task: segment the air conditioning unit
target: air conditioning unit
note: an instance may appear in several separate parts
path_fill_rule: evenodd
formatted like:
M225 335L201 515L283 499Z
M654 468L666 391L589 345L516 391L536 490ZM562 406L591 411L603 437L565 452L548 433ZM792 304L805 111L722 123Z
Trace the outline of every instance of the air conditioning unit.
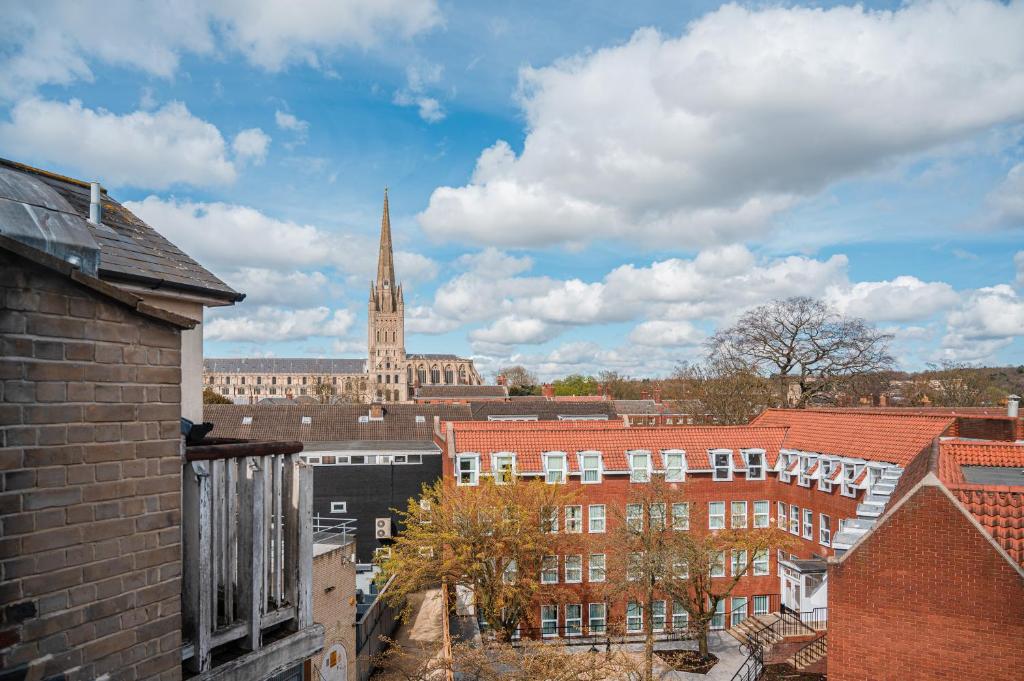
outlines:
M378 539L388 539L392 537L392 523L391 518L377 518L375 522L375 537Z

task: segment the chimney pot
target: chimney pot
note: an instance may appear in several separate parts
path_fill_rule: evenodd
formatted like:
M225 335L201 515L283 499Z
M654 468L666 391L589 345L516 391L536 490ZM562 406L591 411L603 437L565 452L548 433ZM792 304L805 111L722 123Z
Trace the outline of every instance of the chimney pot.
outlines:
M1019 408L1020 396L1013 394L1008 396L1007 405L1007 416L1013 418L1017 418L1019 414Z
M102 211L101 186L99 182L92 182L90 185L90 195L89 222L96 225L102 224Z

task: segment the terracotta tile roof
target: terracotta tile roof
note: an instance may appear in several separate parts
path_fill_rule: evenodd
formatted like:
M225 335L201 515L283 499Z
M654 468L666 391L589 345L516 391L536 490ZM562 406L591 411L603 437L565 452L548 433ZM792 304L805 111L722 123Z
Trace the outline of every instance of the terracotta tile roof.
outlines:
M942 441L940 447L943 453L954 457L960 465L994 466L1005 467L1024 467L1024 444L1018 444L1000 441L983 441L975 440L955 439Z
M861 485L865 481L866 477L867 479L868 471L866 467L861 473L855 480L853 484L856 485Z
M261 440L296 440L304 442L337 442L357 440L391 440L396 441L429 440L433 439L433 417L437 415L444 419L470 419L469 406L448 404L420 405L402 404L386 405L383 419L359 423L359 417L369 415L369 405L346 404L342 405L204 405L204 420L215 424L211 436ZM302 424L302 417L310 417L310 424ZM251 418L251 424L242 424L245 417ZM422 416L423 420L419 423L415 416Z
M905 466L937 437L941 435L955 422L955 418L947 415L931 416L880 413L869 411L849 411L806 409L768 409L752 420L750 426L789 427L784 447L817 453L862 458Z
M995 540L1019 564L1024 566L1024 488L967 485L951 490L956 497Z
M697 427L674 426L668 427L626 427L619 421L607 422L556 422L506 423L492 422L452 423L456 453L481 453L481 466L486 471L490 465L490 453L509 450L517 454L517 468L522 471L539 473L542 469L542 452L567 451L570 470L578 472L578 462L573 454L586 450L602 451L604 470L628 471L626 452L634 450L653 451L655 468L662 468L664 464L658 452L669 449L686 450L688 469L706 470L710 468L707 450L720 448L733 449L735 467L743 468L740 449L765 449L768 466L774 465L785 435L785 428L738 426Z
M829 475L828 480L830 482L836 482L841 478L843 467L839 466Z

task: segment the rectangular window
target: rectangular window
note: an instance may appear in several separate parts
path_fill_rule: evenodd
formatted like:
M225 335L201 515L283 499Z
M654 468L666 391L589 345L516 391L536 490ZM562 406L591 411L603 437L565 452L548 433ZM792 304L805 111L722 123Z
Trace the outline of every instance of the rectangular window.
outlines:
M582 583L582 555L566 555L564 561L565 583Z
M672 618L672 630L678 632L688 630L688 614L682 602L678 601L673 601Z
M643 504L626 504L626 519L627 527L630 531L639 533L643 531Z
M843 466L843 480L841 493L845 496L852 497L856 497L856 488L853 486L857 476L857 467L851 463L845 463Z
M830 546L831 540L831 523L830 516L823 514L819 514L819 540L820 544L827 547Z
M545 481L549 484L561 484L565 482L566 464L565 454L560 453L549 453L544 455Z
M568 533L582 533L582 506L579 505L565 506L565 531Z
M606 578L606 554L590 554L588 566L588 582L604 582Z
M650 527L652 531L661 531L665 529L666 515L666 505L663 503L655 503L650 505L649 509L650 519Z
M724 599L719 601L716 605L713 616L711 620L710 628L713 630L721 630L725 628L725 604Z
M735 577L744 572L747 565L748 557L748 552L745 550L732 550L732 556L731 575Z
M518 570L516 560L510 560L502 574L502 582L509 584L514 584L516 581Z
M460 455L458 458L458 485L477 485L479 477L479 455Z
M754 615L759 615L768 614L769 600L767 595L753 596L753 601Z
M347 501L331 501L331 508L330 512L333 514L340 513L347 513Z
M664 631L666 622L666 601L662 600L656 600L651 603L652 628L654 632L659 632Z
M710 572L711 577L726 577L726 561L725 552L722 551L717 553L711 565Z
M689 503L672 503L672 513L673 529L675 530L684 531L689 529Z
M642 631L643 623L643 619L642 604L631 600L627 605L626 630L630 633L634 633Z
M731 527L734 529L746 529L748 525L747 508L747 501L731 501Z
M554 556L544 556L542 560L541 581L542 584L558 584L558 555Z
M630 477L630 481L636 483L645 483L650 481L651 459L650 452L629 452Z
M681 482L685 480L685 456L683 452L671 451L662 453L665 461L665 482Z
M810 487L810 483L809 472L814 462L813 458L809 456L801 456L800 460L798 478L798 486Z
M683 560L681 561L677 561L673 563L673 574L676 579L688 579L689 577L688 565L687 561Z
M789 531L793 534L799 536L800 534L800 511L799 507L795 505L790 505L790 526Z
M778 478L780 482L790 482L791 478L789 473L790 455L782 453L780 452L778 464Z
M578 636L582 635L582 604L570 604L565 606L565 636Z
M767 550L761 550L763 551L758 551L754 554L753 569L753 576L767 576L770 574L769 551Z
M627 581L634 581L639 580L642 576L642 555L638 552L633 552L627 555L626 576Z
M730 612L731 616L731 626L736 626L746 619L747 615L748 603L747 597L735 596L731 598L731 608Z
M803 509L803 539L813 540L813 511L810 509Z
M724 481L731 480L732 476L732 468L731 464L732 450L712 450L711 456L713 471L713 479L717 481Z
M601 455L598 453L583 453L581 456L581 467L582 471L581 482L584 484L595 484L601 482Z
M787 526L787 515L786 504L782 502L777 502L777 511L778 527L783 530L785 530Z
M820 464L821 467L819 472L818 481L818 489L827 492L832 492L832 485L829 479L835 468L834 462L826 459L821 459Z
M709 518L708 523L708 527L710 530L721 529L725 529L725 502L710 502L708 505Z
M541 524L543 532L550 533L557 533L559 528L559 511L558 507L547 507L542 509L541 514L542 520Z
M589 505L588 511L589 513L589 533L604 533L606 528L606 509L604 504L596 504L594 505Z
M557 605L541 605L541 628L543 637L553 637L558 635L558 609Z
M770 524L770 502L766 500L754 501L754 522L753 526L756 528L767 528Z
M514 455L509 453L494 454L494 478L496 483L501 484L508 483L512 481L514 474Z
M745 450L744 455L747 470L746 475L747 479L756 480L761 480L765 479L764 459L764 452L760 450Z
M590 634L600 634L606 632L607 618L607 608L605 603L590 603L588 606L588 629Z

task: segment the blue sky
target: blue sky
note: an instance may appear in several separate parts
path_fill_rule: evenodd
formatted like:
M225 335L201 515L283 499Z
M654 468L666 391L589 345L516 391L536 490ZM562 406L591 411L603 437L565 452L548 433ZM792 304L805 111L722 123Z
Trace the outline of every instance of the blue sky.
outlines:
M0 155L88 179L98 179L158 230L249 296L243 304L211 313L206 326L207 356L358 356L364 353L366 292L374 265L382 190L389 185L399 273L406 286L408 350L471 354L486 373L511 362L528 364L546 377L607 368L638 376L666 374L678 361L699 359L703 338L744 310L774 297L811 294L893 332L895 354L907 369L942 360L1020 364L1024 354L1024 3L982 1L800 5L643 2L445 2L436 0L244 3L226 0L217 3L41 2L14 8L0 33ZM105 31L89 27L104 15Z

